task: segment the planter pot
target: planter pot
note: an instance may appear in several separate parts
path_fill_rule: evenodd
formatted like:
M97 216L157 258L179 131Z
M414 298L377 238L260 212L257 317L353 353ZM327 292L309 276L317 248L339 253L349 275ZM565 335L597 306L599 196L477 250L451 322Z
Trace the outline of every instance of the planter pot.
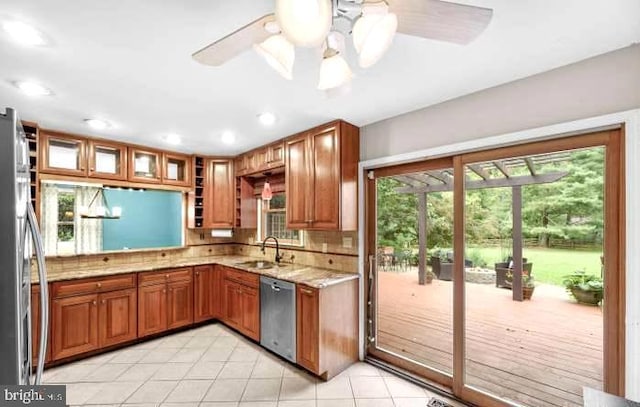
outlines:
M522 288L523 294L523 299L526 300L530 300L533 294L535 287L524 287Z
M427 274L426 277L426 282L427 284L431 284L433 280L433 278L434 278L432 274Z
M577 287L571 288L571 292L574 297L577 301L579 303L593 305L598 305L603 298L603 291L585 291Z

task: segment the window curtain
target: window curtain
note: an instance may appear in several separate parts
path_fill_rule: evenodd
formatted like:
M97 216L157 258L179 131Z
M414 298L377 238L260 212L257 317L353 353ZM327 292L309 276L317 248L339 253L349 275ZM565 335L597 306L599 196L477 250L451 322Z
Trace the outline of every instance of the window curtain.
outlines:
M43 242L45 255L57 255L57 241L58 233L57 229L58 215L58 189L56 185L42 182L41 185L41 198L42 202L41 209L41 223Z
M101 188L82 186L76 186L75 213L75 253L79 254L96 253L102 251L102 219L84 219L79 216L79 209L82 207L88 208L93 198ZM99 196L93 204L94 206L103 204Z

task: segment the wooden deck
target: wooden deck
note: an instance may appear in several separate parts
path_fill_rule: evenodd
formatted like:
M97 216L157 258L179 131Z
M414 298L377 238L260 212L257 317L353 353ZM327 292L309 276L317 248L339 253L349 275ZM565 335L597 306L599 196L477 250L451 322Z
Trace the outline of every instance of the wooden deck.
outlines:
M466 384L527 406L582 406L582 385L602 389L603 355L602 350L603 336L601 308L575 304L560 286L538 285L531 301L516 302L511 299L511 291L490 285L467 283L466 317ZM416 270L407 272L379 272L377 347L405 356L422 364L452 373L452 282L434 280L431 285L419 286Z

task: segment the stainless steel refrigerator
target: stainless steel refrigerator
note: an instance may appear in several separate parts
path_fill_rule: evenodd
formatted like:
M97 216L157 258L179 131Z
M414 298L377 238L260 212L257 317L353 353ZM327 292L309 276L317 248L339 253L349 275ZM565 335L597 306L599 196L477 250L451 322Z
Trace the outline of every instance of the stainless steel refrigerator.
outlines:
M48 327L48 295L42 242L30 197L30 170L29 149L23 128L15 110L7 108L5 114L0 113L0 362L0 385L15 385L40 384L45 358ZM31 293L31 265L33 253L36 257L39 273L41 302L41 335L38 362L34 375L32 370Z

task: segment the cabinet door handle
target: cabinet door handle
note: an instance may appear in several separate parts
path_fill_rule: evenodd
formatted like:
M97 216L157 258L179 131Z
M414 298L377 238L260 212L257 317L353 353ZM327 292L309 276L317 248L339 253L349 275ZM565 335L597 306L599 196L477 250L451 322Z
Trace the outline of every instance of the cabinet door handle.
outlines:
M103 299L101 302L102 304L106 304L106 300Z
M167 290L165 289L164 288L162 292L165 293L166 293Z
M102 286L102 284L100 283L96 283L96 287L99 288L103 287Z
M95 300L93 300L92 303L94 306L97 305L97 301Z
M199 272L195 272L195 275L198 276L199 276Z
M167 280L169 278L169 274L166 274L165 277Z
M305 294L309 294L309 295L313 294L313 291L309 289L307 289L301 288L301 292Z

